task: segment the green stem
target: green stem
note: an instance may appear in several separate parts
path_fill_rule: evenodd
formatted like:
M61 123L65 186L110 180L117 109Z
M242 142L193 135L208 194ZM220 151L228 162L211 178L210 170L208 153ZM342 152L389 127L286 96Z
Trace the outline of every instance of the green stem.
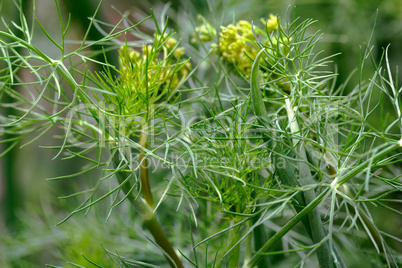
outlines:
M320 267L322 268L327 267L332 267L331 253L329 245L329 241L325 241L327 236L323 225L321 219L318 209L314 208L308 215L312 237L313 243L322 243L317 249L317 255ZM302 187L315 184L315 182L311 175L311 171L308 165L308 161L305 149L301 140L295 137L293 140L293 144L299 157L304 161L298 161L299 173L299 180ZM300 136L300 130L292 107L289 99L287 97L285 100L285 106L288 114L288 118L290 123L290 130L294 136ZM303 192L304 199L306 204L311 203L316 197L314 189L312 189Z
M265 229L263 224L261 223L253 229L254 243L254 245L255 251L259 251L264 245L267 240L268 242L268 237ZM257 268L262 268L271 267L271 262L269 258L269 256L262 256L259 263L258 264ZM256 216L253 220L254 225L258 220Z
M253 251L252 245L253 237L250 235L248 235L245 239L245 250L244 259L244 263L246 263L251 259L252 253L252 249ZM248 228L249 229L250 229L252 225L249 221L247 224Z
M258 263L259 263L265 252L266 252L287 233L298 223L307 215L311 212L311 210L320 204L328 192L329 192L330 188L327 188L318 196L301 211L290 219L290 221L277 232L258 250L254 256L244 267L254 267Z
M280 152L284 150L277 144L274 149L276 153L274 157L274 162L275 170L277 173L279 179L284 186L295 187L300 187L300 183L295 174L289 162L289 160L283 157L280 157ZM299 193L295 195L292 201L292 204L298 214L306 205L303 193L299 191ZM312 235L310 223L308 217L304 217L302 221L305 228L310 238L312 239Z
M132 204L140 215L146 227L152 235L156 243L161 249L170 266L180 268L184 268L182 263L172 246L162 228L157 220L156 215L153 210L153 209L144 198L140 197L136 198L136 194L132 190L133 185L128 181L122 185L122 190ZM116 174L118 182L121 184L127 179L127 173L119 170ZM120 159L119 152L115 152L113 158L113 163L116 168L120 166L123 160Z
M14 147L7 153L3 157L3 164L0 168L0 172L4 177L4 185L0 180L0 191L3 186L4 188L4 197L2 197L0 192L0 225L3 224L10 230L17 230L19 226L19 220L17 213L21 208L21 206L25 200L20 188L21 186L18 175L15 171L15 165L19 150ZM6 115L10 118L14 117L18 117L18 111L12 106L5 106L0 112L2 115ZM22 0L20 3L21 15L27 10L30 3L28 0ZM10 131L4 131L2 139L5 140L11 140L17 136ZM1 101L5 104L12 103L11 95L2 93ZM8 149L6 144L0 146L1 153ZM15 48L19 54L23 51L22 45ZM17 31L17 37L22 39L23 35L21 31ZM20 71L19 69L18 73L10 74L10 78L13 74L18 77ZM14 87L14 90L19 91L19 87ZM0 64L0 69L4 68L4 66ZM24 16L29 16L29 14L24 14ZM13 19L18 21L18 17ZM17 16L17 14L12 14L13 16ZM10 146L14 146L12 142Z
M228 268L235 268L239 267L240 248L240 244L239 244L234 248L233 248L232 253L230 257L229 264ZM231 241L229 247L230 248L231 248L238 242L240 238L239 227L235 227L237 228L232 228L230 231L230 238L229 238Z
M154 238L159 247L163 250L163 254L164 254L171 267L177 267L179 268L184 267L181 261L178 257L176 253L166 235L157 220L156 215L152 212L152 217L144 219L144 217L143 216L144 223L147 228L150 232Z
M306 153L299 139L296 138L300 131L289 99L285 98L285 107L287 111L290 124L291 133L296 137L292 140L298 154L304 161L298 161L299 169L299 181L301 187L314 184L315 182L312 177L307 161ZM317 254L320 265L321 268L331 267L331 254L328 241L325 241L326 236L324 227L323 227L320 216L317 209L312 209L308 215L308 219L310 223L310 228L313 242L318 243L324 241L319 248L317 250ZM259 83L259 62L264 52L263 48L257 55L252 67L251 76L251 96L255 114L259 117L260 121L264 124L269 124L269 120L263 99ZM314 190L312 189L303 193L305 204L309 204L314 200L316 200Z
M263 257L263 253L267 251L288 232L299 222L313 209L320 204L326 195L326 194L332 189L328 187L310 203L291 219L286 225L266 242L254 256L244 267L252 267L258 263L261 259ZM334 182L333 187L335 188L339 187L344 183L355 175L364 170L370 164L380 160L386 155L397 149L402 147L402 139L397 142L386 145L386 148L376 154L371 160L367 160L356 167L340 178L338 183ZM340 257L336 250L335 253L337 256L338 260L342 261ZM340 263L341 267L347 267L342 263Z
M155 207L152 193L150 183L148 172L148 161L146 157L145 156L145 151L142 149L140 149L139 162L141 166L140 171L141 175L141 187L142 193L144 198L150 207L154 208ZM142 127L142 131L139 143L143 148L146 148L147 136L146 132L147 124L146 124Z
M335 185L338 187L345 183L365 169L368 165L372 165L377 161L378 161L390 153L397 149L402 147L402 140L401 138L398 142L394 142L390 144L384 144L385 148L380 151L381 152L376 153L372 160L371 158L370 158L361 163L354 168L349 172L343 176L338 180L338 179L334 180L333 185Z

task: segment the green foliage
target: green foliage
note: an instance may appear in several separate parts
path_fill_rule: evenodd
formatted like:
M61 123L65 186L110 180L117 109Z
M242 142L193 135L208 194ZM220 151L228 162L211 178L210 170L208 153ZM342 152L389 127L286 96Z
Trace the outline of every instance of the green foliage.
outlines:
M316 50L323 36L310 31L314 20L282 19L273 15L263 19L260 27L246 20L216 27L201 15L200 24L190 35L194 44L179 43L163 20L159 23L154 14L137 23L130 22L125 16L107 32L101 27L106 25L94 17L89 25L107 33L102 39L88 42L86 34L78 48L70 49L66 41L70 20L65 24L56 0L61 29L61 42L56 41L39 22L39 27L59 54L52 57L33 43L34 28L20 11L20 24L6 25L0 33L0 60L5 64L0 71L0 106L14 111L0 117L2 143L8 146L0 155L4 156L17 145L28 146L57 128L64 131L55 139L58 145L43 146L55 151L55 158L75 160L80 169L67 175L60 175L49 180L66 183L68 193L59 199L68 204L56 217L63 224L51 229L49 243L60 248L53 251L54 265L64 265L67 261L71 267L151 267L167 265L174 267L241 267L294 266L347 267L373 256L372 266L396 267L401 263L400 238L382 231L376 219L373 207L401 215L392 205L401 203L396 194L401 192L400 162L402 118L400 96L402 90L394 80L386 48L378 65L372 55L371 38L362 52L357 85L351 88L345 83L338 88L330 57ZM14 240L5 235L3 266L14 264L20 250L30 251L23 241L37 240L36 236L20 237ZM383 125L373 125L367 122L373 114L385 112L385 98L394 111ZM116 51L119 66L94 60L107 51ZM364 82L362 70L370 61L376 70L370 79ZM151 36L141 31L142 23L154 21ZM99 44L106 46L102 51L89 51ZM128 41L128 33L141 40ZM31 223L26 220L24 227L29 232ZM190 59L185 53L203 56ZM48 221L37 223L45 227Z

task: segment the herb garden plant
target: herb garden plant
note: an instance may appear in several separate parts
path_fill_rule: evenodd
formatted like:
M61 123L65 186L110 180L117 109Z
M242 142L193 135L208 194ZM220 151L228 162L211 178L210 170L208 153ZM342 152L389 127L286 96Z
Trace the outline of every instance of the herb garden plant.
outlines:
M90 26L105 32L101 40L87 40L87 34L75 49L67 45L70 20L65 21L55 0L60 19L61 40L54 39L39 22L28 23L21 9L19 23L5 23L5 30L0 32L0 94L2 110L9 112L1 114L2 157L15 147L30 145L46 134L56 139L58 145L44 145L46 150L53 150L54 158L75 159L82 165L80 172L48 179L76 185L68 195L60 197L78 205L59 221L62 227L82 214L88 217L95 211L103 211L106 228L118 234L122 242L89 244L77 250L84 255L69 260L69 267L110 267L85 253L89 247L100 248L116 267L351 267L357 263L366 263L374 267L397 267L402 263L401 240L398 235L382 231L372 211L389 211L400 216L401 168L402 136L401 91L389 65L386 47L380 62L375 61L370 43L362 50L356 87L346 83L337 86L332 57L315 50L322 36L309 30L314 21L270 15L258 21L235 20L218 26L199 15L192 36L183 39L166 25L164 13L159 20L153 12L144 20L134 24L124 14L117 25L102 23L94 14ZM59 51L58 56L49 56L32 42L35 31L41 31ZM145 234L145 241L127 240L131 243L144 243L121 254L115 246L136 235L129 232ZM146 21L155 23L152 35L141 32L141 25ZM363 80L363 70L369 62L376 68L371 77ZM369 120L376 115L383 116L382 124L374 125ZM105 55L115 51L116 65Z

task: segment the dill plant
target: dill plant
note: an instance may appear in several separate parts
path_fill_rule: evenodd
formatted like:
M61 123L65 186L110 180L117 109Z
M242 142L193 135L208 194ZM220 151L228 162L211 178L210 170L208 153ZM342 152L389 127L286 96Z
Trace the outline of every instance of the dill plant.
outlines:
M27 137L31 137L23 146L29 145L55 127L60 127L64 132L59 146L45 146L64 159L78 158L84 163L81 172L49 179L54 181L76 178L95 178L95 183L84 189L61 198L79 200L79 204L60 224L79 212L88 212L102 202L108 201L107 218L116 216L112 211L127 200L153 238L151 242L166 259L166 264L172 267L267 267L275 265L318 265L322 267L346 267L354 260L362 261L369 255L375 265L399 266L401 258L389 238L401 242L399 238L383 232L378 228L371 214L373 204L400 214L388 204L401 201L390 197L401 190L400 160L401 132L400 90L393 80L385 49L383 58L369 82L362 81L362 70L368 60L372 58L370 45L363 51L358 84L351 92L346 92L346 85L335 88L336 74L323 68L331 64L330 57L321 58L315 48L321 37L318 33L309 33L312 20L300 22L296 19L282 24L278 16L270 15L258 25L244 20L215 29L203 16L192 37L192 51L201 55L199 64L191 64L184 47L164 23L159 24L153 14L135 25L123 15L121 19L128 27L104 24L92 17L90 27L109 26L109 32L100 40L88 43L85 36L78 49L68 51L65 40L70 21L65 24L55 1L60 16L61 44L52 38L39 23L40 29L61 53L54 59L33 44L34 25L29 25L21 11L21 24L0 32L1 59L6 65L1 71L1 96L13 100L0 105L15 108L15 115L1 115L2 136L10 132L14 138L0 141L10 146L1 155L5 154ZM96 60L86 51L96 44L108 44L107 49L118 50L118 66ZM395 112L380 130L366 122L374 112L384 110L383 98L388 98ZM141 262L141 251L124 257L105 250L118 267L149 266L161 264ZM144 20L154 20L156 33L150 37L137 28ZM371 247L361 244L355 250L350 232L371 242ZM118 41L117 37L131 35L141 37L141 41ZM19 73L27 70L34 75L33 81L24 81ZM201 78L205 73L216 78L210 88ZM175 225L183 228L177 234L168 233ZM91 71L91 64L101 65L102 71ZM87 262L102 268L103 263L95 263L87 256ZM168 171L159 176L162 164Z

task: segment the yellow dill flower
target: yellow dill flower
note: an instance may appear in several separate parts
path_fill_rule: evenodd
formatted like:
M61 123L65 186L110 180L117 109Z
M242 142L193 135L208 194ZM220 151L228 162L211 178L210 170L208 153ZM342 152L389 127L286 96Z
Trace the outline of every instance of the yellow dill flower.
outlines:
M267 22L266 25L268 32L270 33L276 30L277 30L278 26L278 20L277 16L276 16L272 14L270 14Z
M178 41L174 38L172 37L168 39L165 44L166 47L171 50L176 46L177 42Z
M138 62L141 58L141 57L140 53L139 53L131 48L126 48L128 49L129 57L132 62Z
M200 26L195 28L195 32L192 35L191 43L197 44L200 40L200 42L205 42L212 41L213 37L217 36L216 35L216 29L211 25L200 15L198 15L198 19L199 21L203 21L204 24Z
M158 55L158 53L156 50L154 54L153 51L154 53L153 49L154 49L152 45L143 45L142 50L142 54L143 52L144 57L150 57L151 55L155 57L155 59Z
M230 23L227 27L221 26L221 30L220 37L227 42L231 43L236 41L236 40L238 37L237 31L238 29L235 25L231 24Z
M179 58L183 56L185 52L185 48L183 47L178 47L173 53L174 56L178 58Z
M233 64L243 73L247 76L250 71L253 60L258 51L253 45L254 36L251 25L248 21L240 21L235 25L231 24L225 27L221 25L221 30L219 44L219 50L224 59Z
M247 38L245 39L253 40L255 39L254 36L251 25L248 21L242 20L238 22L236 26L237 26L238 31L241 33L242 37Z

